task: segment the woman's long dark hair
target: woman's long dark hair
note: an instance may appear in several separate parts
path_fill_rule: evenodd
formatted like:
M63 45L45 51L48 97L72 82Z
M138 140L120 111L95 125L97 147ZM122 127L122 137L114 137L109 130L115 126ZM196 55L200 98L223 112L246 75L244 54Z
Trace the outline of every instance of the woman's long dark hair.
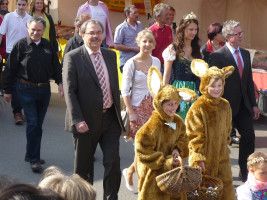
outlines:
M197 26L197 33L193 40L191 41L192 53L192 57L195 58L201 58L200 47L200 40L198 36L199 32L199 30L198 21L195 19L186 20L182 19L179 26L176 30L176 34L174 40L175 45L176 43L176 53L179 54L184 53L183 48L185 46L184 41L185 40L184 35L185 30L187 26L191 23L195 23Z

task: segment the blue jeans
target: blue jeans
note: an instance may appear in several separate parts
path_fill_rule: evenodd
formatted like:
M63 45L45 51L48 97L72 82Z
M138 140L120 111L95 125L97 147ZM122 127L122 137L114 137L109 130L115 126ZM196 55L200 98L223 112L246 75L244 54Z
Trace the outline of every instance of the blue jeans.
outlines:
M11 105L13 112L14 116L17 113L22 113L22 107L18 97L17 90L17 80L16 80L13 86L12 94Z
M13 88L12 94L11 105L13 112L13 114L19 113L23 112L21 111L22 109L22 107L19 101L16 89L17 84L16 81L17 83L17 79L14 83ZM10 54L8 53L6 53L6 59L5 57L6 61L7 61Z
M29 159L30 162L36 162L40 161L41 137L42 139L42 125L46 114L50 99L51 93L49 84L43 87L37 87L22 83L19 81L17 81L17 93L21 104L23 108L26 119L27 124L26 125L26 136L27 140L26 151L26 155Z

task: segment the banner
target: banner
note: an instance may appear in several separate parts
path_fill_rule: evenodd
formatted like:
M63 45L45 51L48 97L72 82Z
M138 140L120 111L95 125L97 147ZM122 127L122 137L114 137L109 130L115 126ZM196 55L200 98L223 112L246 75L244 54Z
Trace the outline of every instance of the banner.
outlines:
M126 4L129 5L130 3L133 5L135 5L138 10L140 14L145 14L150 13L152 16L152 11L154 6L159 3L162 3L162 0L102 0L107 6L109 9L110 10L114 11L123 12Z

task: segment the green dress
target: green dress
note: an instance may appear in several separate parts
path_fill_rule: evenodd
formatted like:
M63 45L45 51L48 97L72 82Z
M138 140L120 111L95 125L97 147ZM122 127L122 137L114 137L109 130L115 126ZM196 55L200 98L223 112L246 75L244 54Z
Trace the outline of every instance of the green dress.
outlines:
M191 60L177 56L172 65L171 80L170 79L171 84L177 88L188 88L194 90L199 96L199 86L200 82L199 78L192 73L190 65L191 65ZM179 110L177 113L184 121L186 116L186 115L193 102L187 102L181 101L179 108Z

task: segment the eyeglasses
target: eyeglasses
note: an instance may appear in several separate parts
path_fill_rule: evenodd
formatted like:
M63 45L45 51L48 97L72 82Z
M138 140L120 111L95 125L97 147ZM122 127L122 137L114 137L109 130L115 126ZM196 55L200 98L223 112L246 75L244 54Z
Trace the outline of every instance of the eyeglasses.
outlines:
M8 5L8 3L1 3L1 5Z
M98 32L92 32L84 33L89 35L92 36L96 36L94 35L98 36L102 34L104 34L100 31Z
M243 31L233 34L227 34L230 36L240 36L238 37L243 36L244 32L245 31Z

